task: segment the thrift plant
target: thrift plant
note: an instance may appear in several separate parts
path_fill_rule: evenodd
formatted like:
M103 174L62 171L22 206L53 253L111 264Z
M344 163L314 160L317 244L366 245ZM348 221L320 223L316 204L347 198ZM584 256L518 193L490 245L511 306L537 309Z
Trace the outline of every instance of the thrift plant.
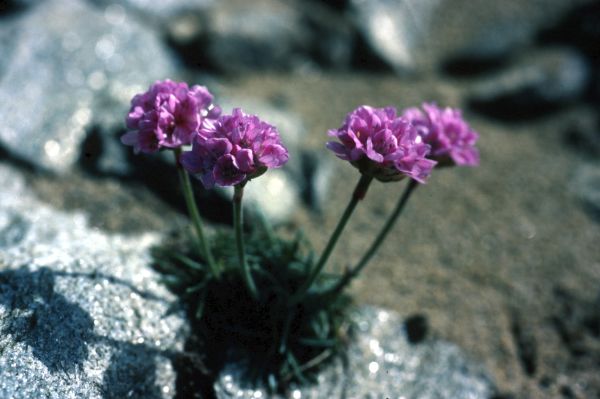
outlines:
M350 161L352 165L358 168L363 175L373 177L382 182L394 181L409 177L421 183L425 182L436 162L426 158L430 151L430 146L422 142L414 126L405 118L397 117L394 107L374 108L367 106L362 106L348 114L344 123L339 129L330 131L329 135L338 138L341 143L335 142L328 142L327 147L343 160Z
M230 186L243 185L249 180L263 174L269 168L279 168L288 161L288 153L286 149L281 143L278 131L274 126L260 120L257 116L244 114L241 109L236 108L231 115L225 115L213 122L205 123L199 130L193 143L192 151L184 153L182 157L182 163L185 169L199 178L206 189L211 189L215 184L221 186Z
M216 118L220 114L220 109L212 105L213 97L204 86L194 86L190 89L186 83L179 83L168 80L153 84L147 92L136 95L131 102L131 108L126 120L126 125L129 132L120 138L124 144L133 146L136 153L142 152L151 153L167 148L175 149L187 144L191 144L199 129L203 120Z
M272 168L282 167L288 160L288 151L282 143L277 128L237 108L229 115L221 115L221 109L213 103L213 95L204 87L166 80L152 85L147 92L134 96L126 122L128 131L120 140L138 152L173 151L195 238L190 240L184 235L154 251L158 269L165 273L165 281L180 295L187 306L196 337L203 341L209 376L214 378L226 361L244 360L250 365L248 378L268 383L273 390L284 390L290 381L307 382L314 377L313 370L344 348L345 337L352 333L344 315L350 301L344 290L369 262L385 239L417 186L426 182L434 168L442 166L477 166L480 156L475 146L478 136L463 118L459 110L428 103L398 112L394 107L376 108L364 105L349 113L339 128L328 132L335 139L326 145L335 155L358 169L359 178L348 204L321 254L317 258L300 232L292 241L275 234L267 221L244 231L242 201L244 186ZM358 203L364 198L372 181L395 182L405 179L409 181L395 208L361 259L341 275L328 274L324 271L335 245ZM198 179L204 189L209 190L216 186L233 186L234 231L223 229L207 236L197 207L190 175Z
M429 158L437 160L443 166L457 165L462 166L477 166L479 162L479 154L475 146L478 136L470 127L463 118L460 110L447 107L443 109L432 103L424 103L421 110L417 108L410 108L404 111L402 116L406 118L417 130L418 134L426 144L431 146Z

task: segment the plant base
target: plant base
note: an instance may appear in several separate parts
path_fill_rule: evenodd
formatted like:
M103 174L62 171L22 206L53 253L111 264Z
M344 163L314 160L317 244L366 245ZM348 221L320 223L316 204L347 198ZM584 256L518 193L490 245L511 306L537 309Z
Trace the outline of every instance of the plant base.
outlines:
M242 378L250 384L265 386L272 392L284 392L292 383L305 384L315 381L317 371L344 347L347 327L345 313L350 302L348 297L343 295L327 298L319 291L310 291L299 303L292 303L291 296L307 280L313 255L301 238L291 240L269 237L260 232L247 233L247 260L259 293L258 299L254 299L249 293L238 263L233 232L222 231L214 235L211 245L216 262L222 271L220 278L215 278L194 248L193 242L186 237L173 237L172 241L153 251L157 267L162 272L169 287L180 296L187 309L189 321L195 336L194 343L185 349L204 356L205 379L216 380L226 365L232 361L243 361L248 366Z

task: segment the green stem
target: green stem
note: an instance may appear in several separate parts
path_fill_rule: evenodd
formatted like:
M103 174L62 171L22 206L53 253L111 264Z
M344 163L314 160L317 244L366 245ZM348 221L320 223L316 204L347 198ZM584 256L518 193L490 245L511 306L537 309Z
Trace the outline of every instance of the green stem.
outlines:
M195 200L193 190L188 173L183 168L179 160L181 153L181 149L176 149L175 153L177 169L185 200L192 223L197 236L200 251L205 258L210 268L213 275L217 278L219 278L220 274L215 262L211 251L209 247L203 231L202 222Z
M363 199L373 178L372 176L368 176L363 174L356 186L350 201L338 223L317 263L311 272L308 278L292 298L292 303L298 302L310 288L325 265L343 230L359 201Z
M347 271L330 292L334 293L339 293L361 272L371 259L383 242L394 225L405 206L411 194L418 185L417 181L411 179L392 213L384 226L367 251L356 265L355 267Z
M243 216L242 209L243 185L235 185L234 188L233 207L234 215L234 224L236 236L236 240L239 262L245 282L250 293L255 300L258 300L258 293L255 284L251 275L249 267L246 260L243 232Z

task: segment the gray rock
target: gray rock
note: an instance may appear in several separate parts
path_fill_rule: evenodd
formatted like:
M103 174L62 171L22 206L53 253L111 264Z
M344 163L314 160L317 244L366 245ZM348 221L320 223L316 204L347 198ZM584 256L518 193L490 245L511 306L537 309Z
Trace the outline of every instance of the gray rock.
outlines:
M44 0L10 0L4 1L0 5L0 11L4 11L6 7L11 11L22 11L24 8L34 6L42 2Z
M279 169L272 169L253 182L249 183L244 190L245 204L249 212L261 212L271 224L279 224L290 220L296 210L300 202L299 189L295 182L291 179L290 175ZM233 197L232 190L228 189L228 196Z
M558 107L574 102L581 98L587 87L590 77L590 69L584 58L577 52L562 48L551 48L537 51L533 51L515 61L511 67L484 80L474 88L470 100L471 105L477 110L489 115L509 119L525 119L553 111Z
M307 398L364 398L451 399L459 398L482 399L489 399L494 391L492 384L481 367L466 358L464 354L455 345L445 342L427 339L418 345L411 345L408 341L401 317L393 312L372 307L361 307L352 316L357 328L357 337L348 347L346 364L340 359L335 359L322 370L315 385L292 387L285 397L290 399ZM230 364L220 376L215 385L218 399L239 398L282 398L278 395L270 396L265 389L248 387L240 379L243 368L240 364Z
M373 50L398 72L405 72L413 69L416 63L415 55L419 52L425 38L429 33L429 25L435 9L441 0L352 0L350 4L357 27Z
M303 1L297 4L301 5L303 18L310 29L311 33L311 54L318 63L326 67L332 67L338 69L349 69L352 60L356 37L354 26L351 20L343 14L332 9L325 2Z
M323 210L324 205L329 197L330 193L331 180L334 175L336 162L334 158L323 152L307 151L302 153L302 160L303 176L300 180L302 196L309 207L319 212Z
M498 64L517 50L522 49L534 42L539 32L555 23L570 7L591 2L587 0L575 0L568 2L561 0L505 0L501 2L491 2L487 0L351 0L350 5L358 28L368 44L382 59L399 72L437 72L441 64L456 60L469 62L486 61Z
M302 63L305 58L303 54L309 45L309 34L301 22L301 13L285 1L277 0L263 0L250 2L243 0L219 1L210 13L208 23L208 38L202 45L202 51L206 51L206 55L212 64L223 71L230 72L241 72L256 69L287 69Z
M588 211L591 216L600 222L600 164L596 163L582 164L577 170L571 184L571 190L577 197Z
M115 134L115 129L98 129L97 135L101 142L101 151L99 152L97 161L94 167L94 171L97 171L103 174L126 175L131 172L133 168L128 158L131 148L125 147L123 145L120 141L120 134ZM84 157L87 155L85 152L81 155Z
M441 62L459 59L464 62L487 62L496 65L503 62L513 54L536 42L539 31L554 25L571 7L591 2L587 0L574 0L567 2L560 0L505 0L501 2L491 2L487 0L444 0L436 11L431 24L431 31L421 50L422 67L437 68Z
M182 350L187 327L181 312L166 314L175 299L159 281L159 276L149 267L150 259L148 248L159 240L159 235L150 233L136 236L109 235L90 227L82 214L59 212L41 203L30 193L18 172L0 164L0 253L0 397L17 399L34 398L172 398L175 392L175 372L170 360L175 353Z
M213 0L163 0L159 1L151 0L128 0L124 1L106 0L87 0L104 10L105 15L108 19L117 20L122 19L127 10L141 17L141 22L152 24L158 23L167 25L184 15L195 14L202 14L216 2Z
M0 59L0 79L4 75L5 71L10 63L12 57L15 50L14 42L14 38L18 33L17 28L14 24L6 23L0 23L0 53L4 55Z
M345 69L349 67L352 57L355 35L353 27L348 18L333 11L327 6L318 2L308 1L262 0L251 3L239 0L216 2L202 12L185 13L169 20L166 26L169 42L187 64L195 68L209 67L232 73L243 72L251 70L284 70L293 69L301 72L312 71L317 65Z
M0 77L0 103L4 104L0 119L0 143L15 154L36 165L58 172L65 171L79 159L79 147L89 129L96 124L109 131L115 126L122 127L129 100L135 94L146 89L154 80L172 76L175 69L157 36L134 21L126 14L114 18L78 0L46 1L9 23L16 29L11 39L10 58Z
M583 155L585 155L592 159L600 159L600 116L593 112L579 114L573 117L566 127L565 132L565 141L574 149L578 150Z
M600 61L597 43L600 42L600 14L600 2L591 0L590 1L574 2L570 6L567 12L562 15L560 21L551 25L550 27L542 32L539 39L542 43L558 43L576 48L588 57L598 68Z

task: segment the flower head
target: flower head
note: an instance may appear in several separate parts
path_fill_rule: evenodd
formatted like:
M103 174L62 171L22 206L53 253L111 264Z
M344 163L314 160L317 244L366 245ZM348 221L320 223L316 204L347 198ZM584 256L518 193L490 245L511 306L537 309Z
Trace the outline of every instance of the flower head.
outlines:
M133 146L135 152L153 153L162 148L177 148L183 145L191 144L203 120L219 117L220 109L212 105L213 96L206 87L194 85L190 89L186 83L167 80L154 82L147 92L134 96L131 102L131 107L126 119L127 133L120 138L124 144Z
M431 146L430 158L437 160L442 165L454 164L460 166L477 166L479 162L479 153L475 145L478 135L467 123L463 118L460 110L448 107L443 109L432 103L426 103L422 105L422 110L418 108L409 108L402 113L415 127L425 143Z
M429 146L423 143L412 125L404 118L397 117L394 107L376 108L368 106L361 106L347 115L345 122L339 129L329 131L329 135L339 138L340 142L327 142L327 148L334 152L339 158L349 161L364 174L368 174L381 181L390 181L399 180L407 176L420 182L424 183L436 162L426 158L429 151Z
M207 190L215 185L230 186L243 183L265 172L269 168L278 168L288 161L288 153L286 149L281 143L279 133L275 127L260 120L257 116L244 114L241 109L235 108L231 115L223 115L215 121L203 124L193 144L192 151L184 153L181 158L181 163L187 171L198 176Z

